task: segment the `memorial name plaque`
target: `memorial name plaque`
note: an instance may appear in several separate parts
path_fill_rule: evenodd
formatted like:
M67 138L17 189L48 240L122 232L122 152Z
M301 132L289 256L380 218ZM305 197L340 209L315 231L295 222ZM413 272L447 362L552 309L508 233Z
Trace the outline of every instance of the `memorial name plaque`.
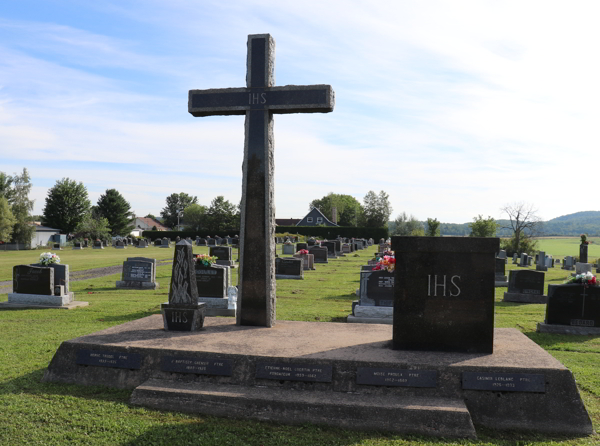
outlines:
M100 351L84 349L81 349L76 352L76 364L107 367L131 369L141 369L141 355L136 353L117 352L105 351Z
M470 390L499 391L524 392L530 392L545 393L545 375L541 374L496 373L488 372L462 372L462 388Z
M324 382L332 382L332 366L316 364L307 364L269 363L258 363L256 370L256 378L276 380L297 381Z
M152 281L152 263L148 262L134 261L125 261L123 265L123 280L136 281L141 281L148 282Z
M227 359L219 359L175 356L163 356L161 362L161 370L168 372L191 373L196 374L209 375L232 376L233 360Z
M356 383L359 384L379 386L421 387L437 387L437 371L433 370L411 370L384 368L362 367L357 367L357 374Z

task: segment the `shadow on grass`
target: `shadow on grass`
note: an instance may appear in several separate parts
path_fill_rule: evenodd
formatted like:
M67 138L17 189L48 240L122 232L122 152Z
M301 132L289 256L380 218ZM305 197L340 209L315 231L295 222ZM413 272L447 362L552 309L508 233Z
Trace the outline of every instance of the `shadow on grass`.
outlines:
M86 386L75 384L51 383L45 383L41 381L46 368L41 368L31 372L10 380L0 383L0 395L11 394L18 394L23 393L33 395L62 395L105 401L110 401L118 403L127 403L131 394L131 390L125 389L117 389L100 386Z
M140 311L133 313L126 314L115 316L103 316L100 320L107 322L127 322L139 319L156 314L160 314L160 308L157 307L155 310L150 310Z

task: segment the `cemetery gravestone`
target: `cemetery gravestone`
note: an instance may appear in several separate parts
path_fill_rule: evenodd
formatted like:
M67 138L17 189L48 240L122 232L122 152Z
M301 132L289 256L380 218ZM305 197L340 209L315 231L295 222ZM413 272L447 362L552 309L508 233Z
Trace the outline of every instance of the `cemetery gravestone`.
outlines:
M73 249L76 250L78 250L83 249L82 244L81 242L75 242L74 245Z
M575 275L580 274L584 274L588 272L592 272L592 264L588 263L584 263L578 262L577 261L575 271L576 269Z
M499 238L392 237L392 249L396 254L396 274L393 331L393 349L437 351L450 351L474 353L493 353L494 307L494 259L499 247Z
M536 271L547 271L546 262L546 256L544 251L540 251L536 257L537 257L536 264Z
M209 251L211 256L218 257L216 262L218 265L222 265L226 266L235 267L235 263L232 257L232 247L225 247L222 246L218 247L211 247Z
M34 308L38 307L55 308L74 308L80 306L87 306L88 302L74 302L74 293L69 292L69 284L68 265L53 264L49 266L29 265L17 265L13 267L13 292L8 294L8 301L3 304L9 307L30 307Z
M144 240L139 240L138 244L135 246L138 248L148 248L148 245L146 241Z
M156 267L156 259L153 259L141 257L126 258L128 259L123 263L123 268L121 281L116 282L116 288L133 289L159 289L159 283L155 281Z
M292 244L285 244L285 242L282 246L282 255L291 255L295 254L296 250L294 245Z
M303 262L301 259L293 258L275 258L276 278L279 279L296 279L303 280Z
M520 258L520 262L519 267L527 267L528 265L528 257L527 253L522 253Z
M198 302L203 302L206 306L206 316L236 316L235 307L230 308L228 297L228 290L230 283L230 270L228 266L218 265L214 264L210 266L206 266L199 262L196 262L195 272L198 291Z
M584 335L600 335L600 286L587 286L577 283L561 285L548 285L548 300L544 324L538 324L538 331L543 332Z
M296 252L300 251L301 250L308 250L308 244L306 243L297 243L296 246Z
M162 248L168 248L170 247L170 243L168 239L164 238L163 238L159 247Z
M393 320L394 291L395 277L394 272L389 272L385 270L379 270L373 271L371 266L365 266L360 273L360 285L357 293L359 297L358 301L353 302L352 309L352 314L348 316L347 321L353 323L377 323L392 324Z
M296 253L293 257L302 259L303 263L303 270L315 270L314 263L314 255L312 254L304 254Z
M114 245L116 249L126 249L125 244L122 240L117 240Z
M574 268L574 260L572 256L565 256L563 264L562 269L567 270L573 270Z
M328 263L328 252L327 248L318 246L314 245L316 246L310 246L308 250L310 254L314 254L314 263Z
M189 112L195 116L230 115L246 115L241 216L241 236L238 304L239 308L238 321L239 325L254 325L271 327L275 321L275 282L269 271L273 271L274 246L273 239L274 235L273 170L273 113L332 112L334 105L334 94L330 85L274 87L274 59L275 41L267 34L248 36L247 79L247 88L199 90L191 90L189 94Z
M579 262L583 263L587 263L588 261L588 244L584 243L583 242L580 246L580 249Z
M544 282L545 276L544 272L539 271L519 270L511 270L509 273L509 278L508 291L504 293L503 300L508 302L531 303L545 304L547 301L547 297L544 293Z
M98 240L97 239L94 243L93 249L104 249L102 241Z
M205 303L198 303L198 294L195 271L195 262L193 256L193 248L191 244L184 240L175 245L172 274L168 302L161 304L161 310L163 317L164 329L170 331L196 331L202 328L204 323L205 307Z
M507 280L505 272L505 259L496 257L495 266L495 287L503 287L508 285Z
M326 241L322 241L320 246L327 248L328 254L328 258L332 259L336 259L337 257L336 246L334 242Z

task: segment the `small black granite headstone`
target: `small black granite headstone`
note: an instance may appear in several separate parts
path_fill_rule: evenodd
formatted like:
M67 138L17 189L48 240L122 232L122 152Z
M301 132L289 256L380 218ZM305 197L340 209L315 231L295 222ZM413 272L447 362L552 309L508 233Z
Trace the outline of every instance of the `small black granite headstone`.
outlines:
M509 279L508 292L513 293L537 295L544 295L544 280L545 276L544 272L527 270L511 270L509 273Z
M546 309L546 324L586 327L600 327L600 286L592 286L586 287L582 284L565 284L563 285L548 285L548 301Z
M153 275L152 273L153 263L149 261L128 261L123 262L123 266L122 281L128 281L151 282Z
M580 250L579 261L581 263L588 263L588 246L590 245L582 243L580 246Z
M298 258L276 258L275 260L276 274L286 276L303 276L303 260Z
M383 306L392 307L394 303L394 295L395 273L384 270L379 270L373 271L371 267L367 267L365 271L361 271L360 296L360 305L369 306Z
M40 267L25 265L17 265L13 267L13 293L45 295L54 295L54 269L47 267Z
M318 246L314 245L316 246L309 246L309 253L314 255L314 263L328 263L328 252L327 248Z
M195 271L197 288L199 297L223 298L227 297L227 284L225 268L220 268L209 266L203 266L200 262L196 262Z
M396 254L396 274L393 331L393 349L436 351L450 351L474 353L493 353L495 275L495 254L499 248L499 238L467 238L411 237L392 237L392 249Z

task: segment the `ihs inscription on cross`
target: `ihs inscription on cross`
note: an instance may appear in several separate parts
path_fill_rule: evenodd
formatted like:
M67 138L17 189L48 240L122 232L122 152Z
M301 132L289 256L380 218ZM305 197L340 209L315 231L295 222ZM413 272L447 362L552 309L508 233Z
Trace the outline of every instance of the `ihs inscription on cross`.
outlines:
M276 288L274 262L275 255L274 162L273 113L326 113L334 110L334 92L330 85L292 86L274 87L274 68L275 42L269 34L248 35L246 88L189 90L188 112L197 117L220 115L245 115L245 131L240 239L240 257L237 324L272 327L276 318Z

